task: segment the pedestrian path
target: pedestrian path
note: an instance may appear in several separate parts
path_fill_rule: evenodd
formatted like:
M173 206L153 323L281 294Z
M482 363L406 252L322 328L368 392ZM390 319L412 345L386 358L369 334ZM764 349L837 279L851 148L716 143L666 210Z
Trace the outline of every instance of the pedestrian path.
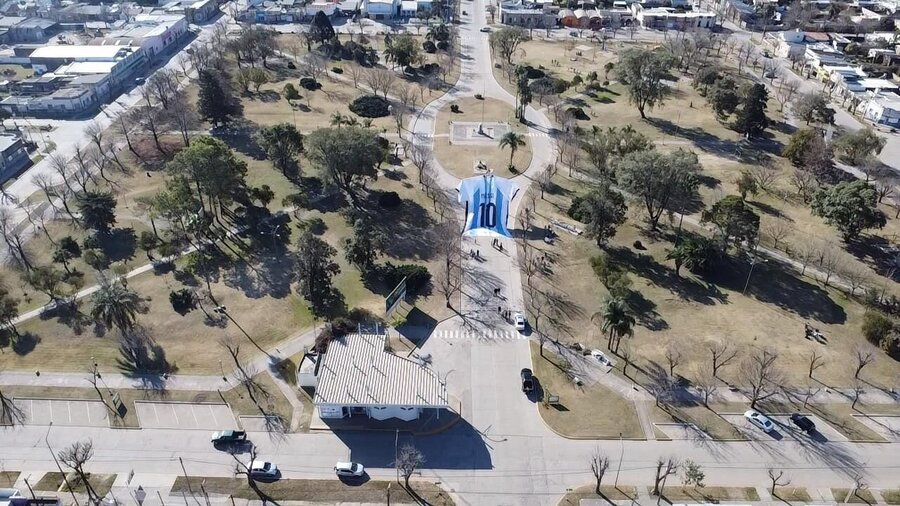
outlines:
M498 330L494 329L474 330L448 329L450 330L439 330L435 331L432 337L453 340L499 341L520 340L528 340L527 336L513 330Z

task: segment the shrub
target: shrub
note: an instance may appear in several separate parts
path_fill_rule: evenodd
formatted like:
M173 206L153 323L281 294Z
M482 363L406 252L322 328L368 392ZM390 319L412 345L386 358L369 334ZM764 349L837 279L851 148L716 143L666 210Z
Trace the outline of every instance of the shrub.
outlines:
M364 95L355 99L349 106L350 111L362 117L373 118L385 117L389 115L389 102L385 99L381 97L373 95Z
M577 107L569 107L566 111L570 114L577 120L581 120L585 121L590 119L588 115L581 108Z
M454 113L460 113L460 109L458 105L456 104L451 104L450 107L451 112Z
M192 291L186 288L170 292L169 297L170 302L174 310L179 314L183 315L195 308L195 300Z
M294 62L292 61L288 61L287 64L287 68L290 69L296 69L296 66Z
M866 339L873 345L884 348L885 341L888 341L894 326L893 321L886 315L879 311L871 310L865 313L862 325L862 332Z
M299 82L300 86L309 91L314 91L319 89L323 86L314 79L309 77L302 77Z
M571 218L583 223L585 223L585 219L586 217L582 205L584 199L584 195L580 195L573 198L571 203L567 211L567 215Z
M431 275L425 266L410 264L395 265L389 262L381 268L382 278L389 289L393 289L405 276L407 280L406 286L409 293L415 293L427 285L431 279Z
M546 77L546 73L541 69L537 69L529 65L524 66L524 71L528 79L538 79Z
M402 200L397 192L391 191L380 193L378 200L378 205L383 208L393 208L402 205Z
M336 67L332 67L332 72L336 74L343 74L343 69L340 67L334 66Z
M434 42L430 41L425 41L423 44L423 50L427 53L434 53L437 51L437 47Z
M99 241L95 235L91 234L87 236L83 239L81 250L99 249L101 246Z
M373 323L382 324L384 323L382 319L370 311L362 308L354 308L348 312L345 316L338 317L332 320L329 325L324 326L322 330L316 337L314 346L314 350L320 353L324 353L327 349L328 344L336 337L340 337L357 331L359 325L365 323Z

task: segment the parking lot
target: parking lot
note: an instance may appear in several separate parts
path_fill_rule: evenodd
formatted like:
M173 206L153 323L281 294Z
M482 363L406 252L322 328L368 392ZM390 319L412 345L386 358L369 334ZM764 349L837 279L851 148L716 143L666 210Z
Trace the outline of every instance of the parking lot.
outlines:
M109 425L107 409L102 402L90 400L60 400L17 398L13 401L17 407L22 410L25 424L34 425L48 425L52 422L56 426L82 426L105 427Z
M140 426L146 428L180 429L193 430L210 430L233 429L238 427L230 407L224 404L204 403L184 403L136 401L135 407Z
M855 416L856 420L870 428L882 436L889 441L900 441L900 416Z
M806 434L791 422L790 415L766 415L775 425L775 427L769 434L752 424L741 414L722 414L721 416L738 429L747 439L755 441L779 441L784 439L820 442L847 441L847 438L822 419L813 415L805 415L816 424L816 432L811 435Z

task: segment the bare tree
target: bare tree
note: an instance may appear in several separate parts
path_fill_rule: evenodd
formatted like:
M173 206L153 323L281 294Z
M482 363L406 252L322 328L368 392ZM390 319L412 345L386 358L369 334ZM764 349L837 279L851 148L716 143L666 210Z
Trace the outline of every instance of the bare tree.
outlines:
M169 100L170 105L168 108L172 123L177 127L181 134L185 148L190 145L190 132L198 127L199 121L196 113L183 92L179 92Z
M665 483L668 477L677 473L679 465L678 460L673 457L669 457L664 460L660 457L656 463L655 469L654 486L651 495L660 496L665 485Z
M844 280L849 284L851 289L850 294L851 297L855 295L855 292L870 280L868 269L865 268L856 264L851 264L844 269L841 274Z
M703 397L704 406L709 407L709 401L711 397L713 397L718 389L718 381L709 367L701 366L700 370L695 378L694 385Z
M669 371L670 376L674 377L674 371L677 366L681 364L683 357L681 350L677 346L670 344L665 351L665 358L668 365Z
M875 361L875 356L870 350L862 348L858 348L855 350L856 362L856 367L854 375L854 379L859 379L859 376L863 368Z
M400 102L411 112L415 112L418 106L419 97L418 92L413 86L400 84L395 89L395 94Z
M300 66L300 72L305 76L310 77L316 81L320 81L320 79L327 71L328 59L322 55L317 53L310 53Z
M396 74L388 69L367 69L362 77L363 82L371 89L374 94L382 93L385 99L387 99L393 88L396 81Z
M619 356L623 359L624 363L622 372L625 377L629 377L627 373L627 369L635 355L634 349L629 342L626 342L620 346L617 352Z
M113 119L113 124L117 132L122 135L130 152L140 159L133 142L132 133L139 120L135 109L131 109L118 115Z
M595 487L595 493L600 496L601 493L601 483L604 476L609 467L609 458L602 454L599 449L590 457L590 466L596 482Z
M225 338L219 341L220 346L228 352L235 366L234 379L245 388L249 397L254 403L258 409L262 410L260 398L267 399L270 395L266 390L254 377L257 374L252 365L245 362L240 356L240 345L232 339Z
M432 148L428 145L411 142L406 144L407 155L417 170L418 180L419 184L423 184L423 176L432 167L433 155Z
M808 357L808 377L813 379L813 375L816 370L821 367L824 366L825 362L824 358L814 349L810 353Z
M552 186L552 176L553 164L548 164L536 175L535 181L537 185L540 190L541 199L544 200L545 191L549 190Z
M853 387L851 392L852 396L852 400L851 409L855 409L858 402L861 396L865 392L859 380L858 379L854 381Z
M395 463L395 467L397 468L404 479L404 486L409 491L409 480L413 473L421 466L425 463L425 458L422 452L410 444L404 444L399 450Z
M119 414L105 399L98 385L98 381L101 379L101 375L98 369L98 366L95 362L88 370L89 375L86 380L91 384L98 398L105 407L109 413L115 416Z
M136 111L135 118L138 122L138 124L143 131L151 136L157 149L161 153L165 153L160 141L160 135L164 132L166 116L163 116L164 111L150 105L142 105L132 109Z
M366 72L366 69L357 63L353 62L345 67L347 72L350 76L352 80L354 87L357 88L359 87L359 83L363 76Z
M777 250L779 243L786 240L793 232L793 226L786 220L779 218L775 218L768 220L764 220L762 228L762 234L772 242L772 247Z
M791 174L790 180L792 184L797 190L797 194L802 198L805 203L809 202L813 195L817 190L819 185L813 172L800 168L794 168Z
M163 109L168 109L171 102L179 92L179 83L177 73L174 69L163 68L153 73L147 81L145 87L149 92L157 104L161 105Z
M783 475L785 474L783 470L776 470L770 467L767 471L771 484L770 495L777 497L775 491L777 486L786 486L790 484L791 480Z
M0 387L0 425L5 426L12 426L19 425L27 421L27 415L20 407L16 405L13 399L5 395Z
M447 308L452 308L451 301L460 288L461 268L461 255L459 237L455 232L459 230L459 224L455 221L448 221L434 233L437 240L437 250L442 260L436 278L436 288L444 297Z
M736 349L732 349L726 341L715 341L707 344L707 349L710 353L712 361L712 367L711 371L714 378L718 378L718 373L720 369L728 365L736 358L738 353Z
M29 271L31 271L34 267L31 259L31 255L25 247L25 239L9 208L5 207L0 207L0 231L7 246L9 255L15 263Z
M784 383L784 376L775 364L778 355L771 349L761 349L742 362L740 374L742 382L750 388L749 396L751 401L751 407L756 408L756 403L771 397L776 394Z
M756 183L760 190L769 192L777 181L779 176L777 170L768 165L754 164L748 170L750 175Z
M84 486L88 496L88 500L95 505L99 505L102 498L97 493L89 480L89 474L84 471L84 465L94 456L92 440L88 440L76 442L64 449L60 450L57 454L58 459L66 466L74 471Z
M824 286L827 287L833 274L841 269L845 262L844 256L833 243L827 242L822 250L819 251L817 266L822 270L825 275Z

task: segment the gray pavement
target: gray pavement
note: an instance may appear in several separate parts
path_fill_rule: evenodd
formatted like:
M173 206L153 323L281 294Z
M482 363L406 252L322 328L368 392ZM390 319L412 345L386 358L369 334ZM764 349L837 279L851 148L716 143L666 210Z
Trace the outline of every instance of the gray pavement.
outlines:
M23 423L31 425L77 426L108 427L109 423L107 408L103 403L95 400L80 400L16 398L13 403L20 409L23 416Z
M148 401L135 401L135 408L141 429L217 430L238 428L233 412L227 404L203 403L191 403Z

